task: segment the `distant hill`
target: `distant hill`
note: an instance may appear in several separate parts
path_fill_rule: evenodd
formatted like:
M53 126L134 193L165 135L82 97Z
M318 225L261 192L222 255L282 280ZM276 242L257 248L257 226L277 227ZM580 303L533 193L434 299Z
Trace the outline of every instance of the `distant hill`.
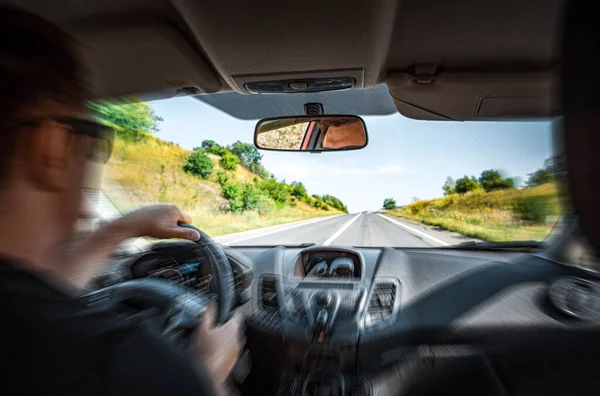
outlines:
M105 170L104 192L121 212L126 212L138 206L159 203L174 203L191 215L195 224L211 235L217 236L262 227L341 213L341 211L333 207L338 200L330 196L308 196L302 186L303 195L297 195L298 183L287 184L271 179L270 183L275 185L287 195L261 210L231 211L229 202L223 195L222 181L218 177L226 175L230 183L252 188L260 193L268 178L258 176L238 163L236 170L225 172L219 164L220 156L212 154L207 154L214 163L214 171L206 180L183 171L183 167L191 151L174 144L162 141L152 136L148 136L139 141L126 140L120 137L116 139L113 155Z

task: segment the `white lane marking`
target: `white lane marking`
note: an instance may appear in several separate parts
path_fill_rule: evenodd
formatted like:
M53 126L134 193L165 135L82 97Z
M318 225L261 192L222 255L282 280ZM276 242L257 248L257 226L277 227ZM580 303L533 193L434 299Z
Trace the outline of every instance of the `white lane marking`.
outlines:
M246 236L228 241L224 242L218 242L225 245L229 245L243 241L247 240L261 237L273 234L290 230L299 227L316 223L322 221L335 218L341 215L335 215L333 216L328 216L319 218L309 221L303 221L299 224L294 224L287 227L279 228L274 230L270 230L265 232ZM225 235L217 238L227 237Z
M323 246L328 246L344 232L358 217L360 217L361 213L358 213L358 214L345 224L329 238L323 243Z
M379 216L386 220L415 234L419 235L432 241L442 246L449 246L450 244L443 241L439 239L429 235L422 231L416 229L412 227L406 225L398 221L392 219L379 213L378 214Z

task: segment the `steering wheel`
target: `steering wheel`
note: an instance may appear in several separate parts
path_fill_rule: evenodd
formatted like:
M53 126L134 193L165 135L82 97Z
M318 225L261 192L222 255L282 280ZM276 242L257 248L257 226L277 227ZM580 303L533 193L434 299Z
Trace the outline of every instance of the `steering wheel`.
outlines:
M204 312L209 301L209 297L196 290L192 290L182 285L172 283L162 279L146 278L119 283L83 296L85 300L92 301L99 298L108 299L110 304L126 304L147 309L149 308L158 311L158 316L164 320L163 335L173 338L181 338L187 331L191 331L197 324L198 315ZM218 310L216 325L222 325L230 318L235 296L235 291L233 273L227 257L217 243L205 233L192 225L184 224L178 224L183 227L195 230L200 234L200 239L196 242L197 248L207 256L210 263L215 284Z

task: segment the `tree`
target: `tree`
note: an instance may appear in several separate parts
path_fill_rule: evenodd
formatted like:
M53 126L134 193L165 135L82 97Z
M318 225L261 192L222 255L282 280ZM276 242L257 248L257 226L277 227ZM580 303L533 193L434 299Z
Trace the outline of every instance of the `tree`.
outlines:
M219 162L220 165L223 169L231 171L236 170L239 159L235 154L231 153L225 153L221 158Z
M89 108L93 110L97 119L106 125L114 129L117 134L125 139L130 140L138 141L159 130L158 125L163 119L155 113L150 104L142 102L136 103L126 103L118 104L105 101L87 103Z
M206 152L214 154L216 150L221 148L222 146L219 145L219 144L212 140L203 140L201 144L201 147L206 150Z
M527 187L532 187L553 182L555 179L556 169L553 159L549 158L544 161L544 166L533 173L528 174L528 180L526 183Z
M395 209L397 205L396 206L396 201L392 198L385 198L383 202L383 208L387 210Z
M254 145L246 143L240 141L236 141L236 142L229 146L231 152L239 157L240 161L243 166L248 167L252 164L260 164L262 157L258 150Z
M509 178L503 178L498 170L490 169L482 172L479 178L479 183L483 189L487 192L505 189L509 189L514 187L514 181Z
M450 195L456 193L455 187L455 183L452 177L448 176L445 183L442 188L445 196Z
M257 175L265 179L267 179L271 176L269 172L264 168L262 164L258 163L252 163L247 166L248 170Z
M346 206L341 200L334 196L326 194L321 197L324 202L328 205L345 213L348 213L348 210Z
M308 196L307 193L305 186L300 182L292 182L291 185L292 188L291 195L297 197L297 198L302 199Z
M460 194L463 194L467 192L477 190L481 187L473 175L470 179L466 174L464 177L456 180L455 185L455 191Z
M183 168L185 171L205 179L209 177L212 173L214 168L214 164L212 160L206 154L204 149L200 148L195 148L188 156L185 164Z

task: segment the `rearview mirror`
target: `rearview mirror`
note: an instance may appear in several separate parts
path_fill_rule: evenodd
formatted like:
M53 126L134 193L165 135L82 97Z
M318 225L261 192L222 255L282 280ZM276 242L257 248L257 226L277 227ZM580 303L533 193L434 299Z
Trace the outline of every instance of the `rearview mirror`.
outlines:
M353 150L364 148L368 142L366 126L363 120L357 116L342 115L281 117L259 120L255 129L254 143L259 149L285 151L307 151L311 152L330 151Z

